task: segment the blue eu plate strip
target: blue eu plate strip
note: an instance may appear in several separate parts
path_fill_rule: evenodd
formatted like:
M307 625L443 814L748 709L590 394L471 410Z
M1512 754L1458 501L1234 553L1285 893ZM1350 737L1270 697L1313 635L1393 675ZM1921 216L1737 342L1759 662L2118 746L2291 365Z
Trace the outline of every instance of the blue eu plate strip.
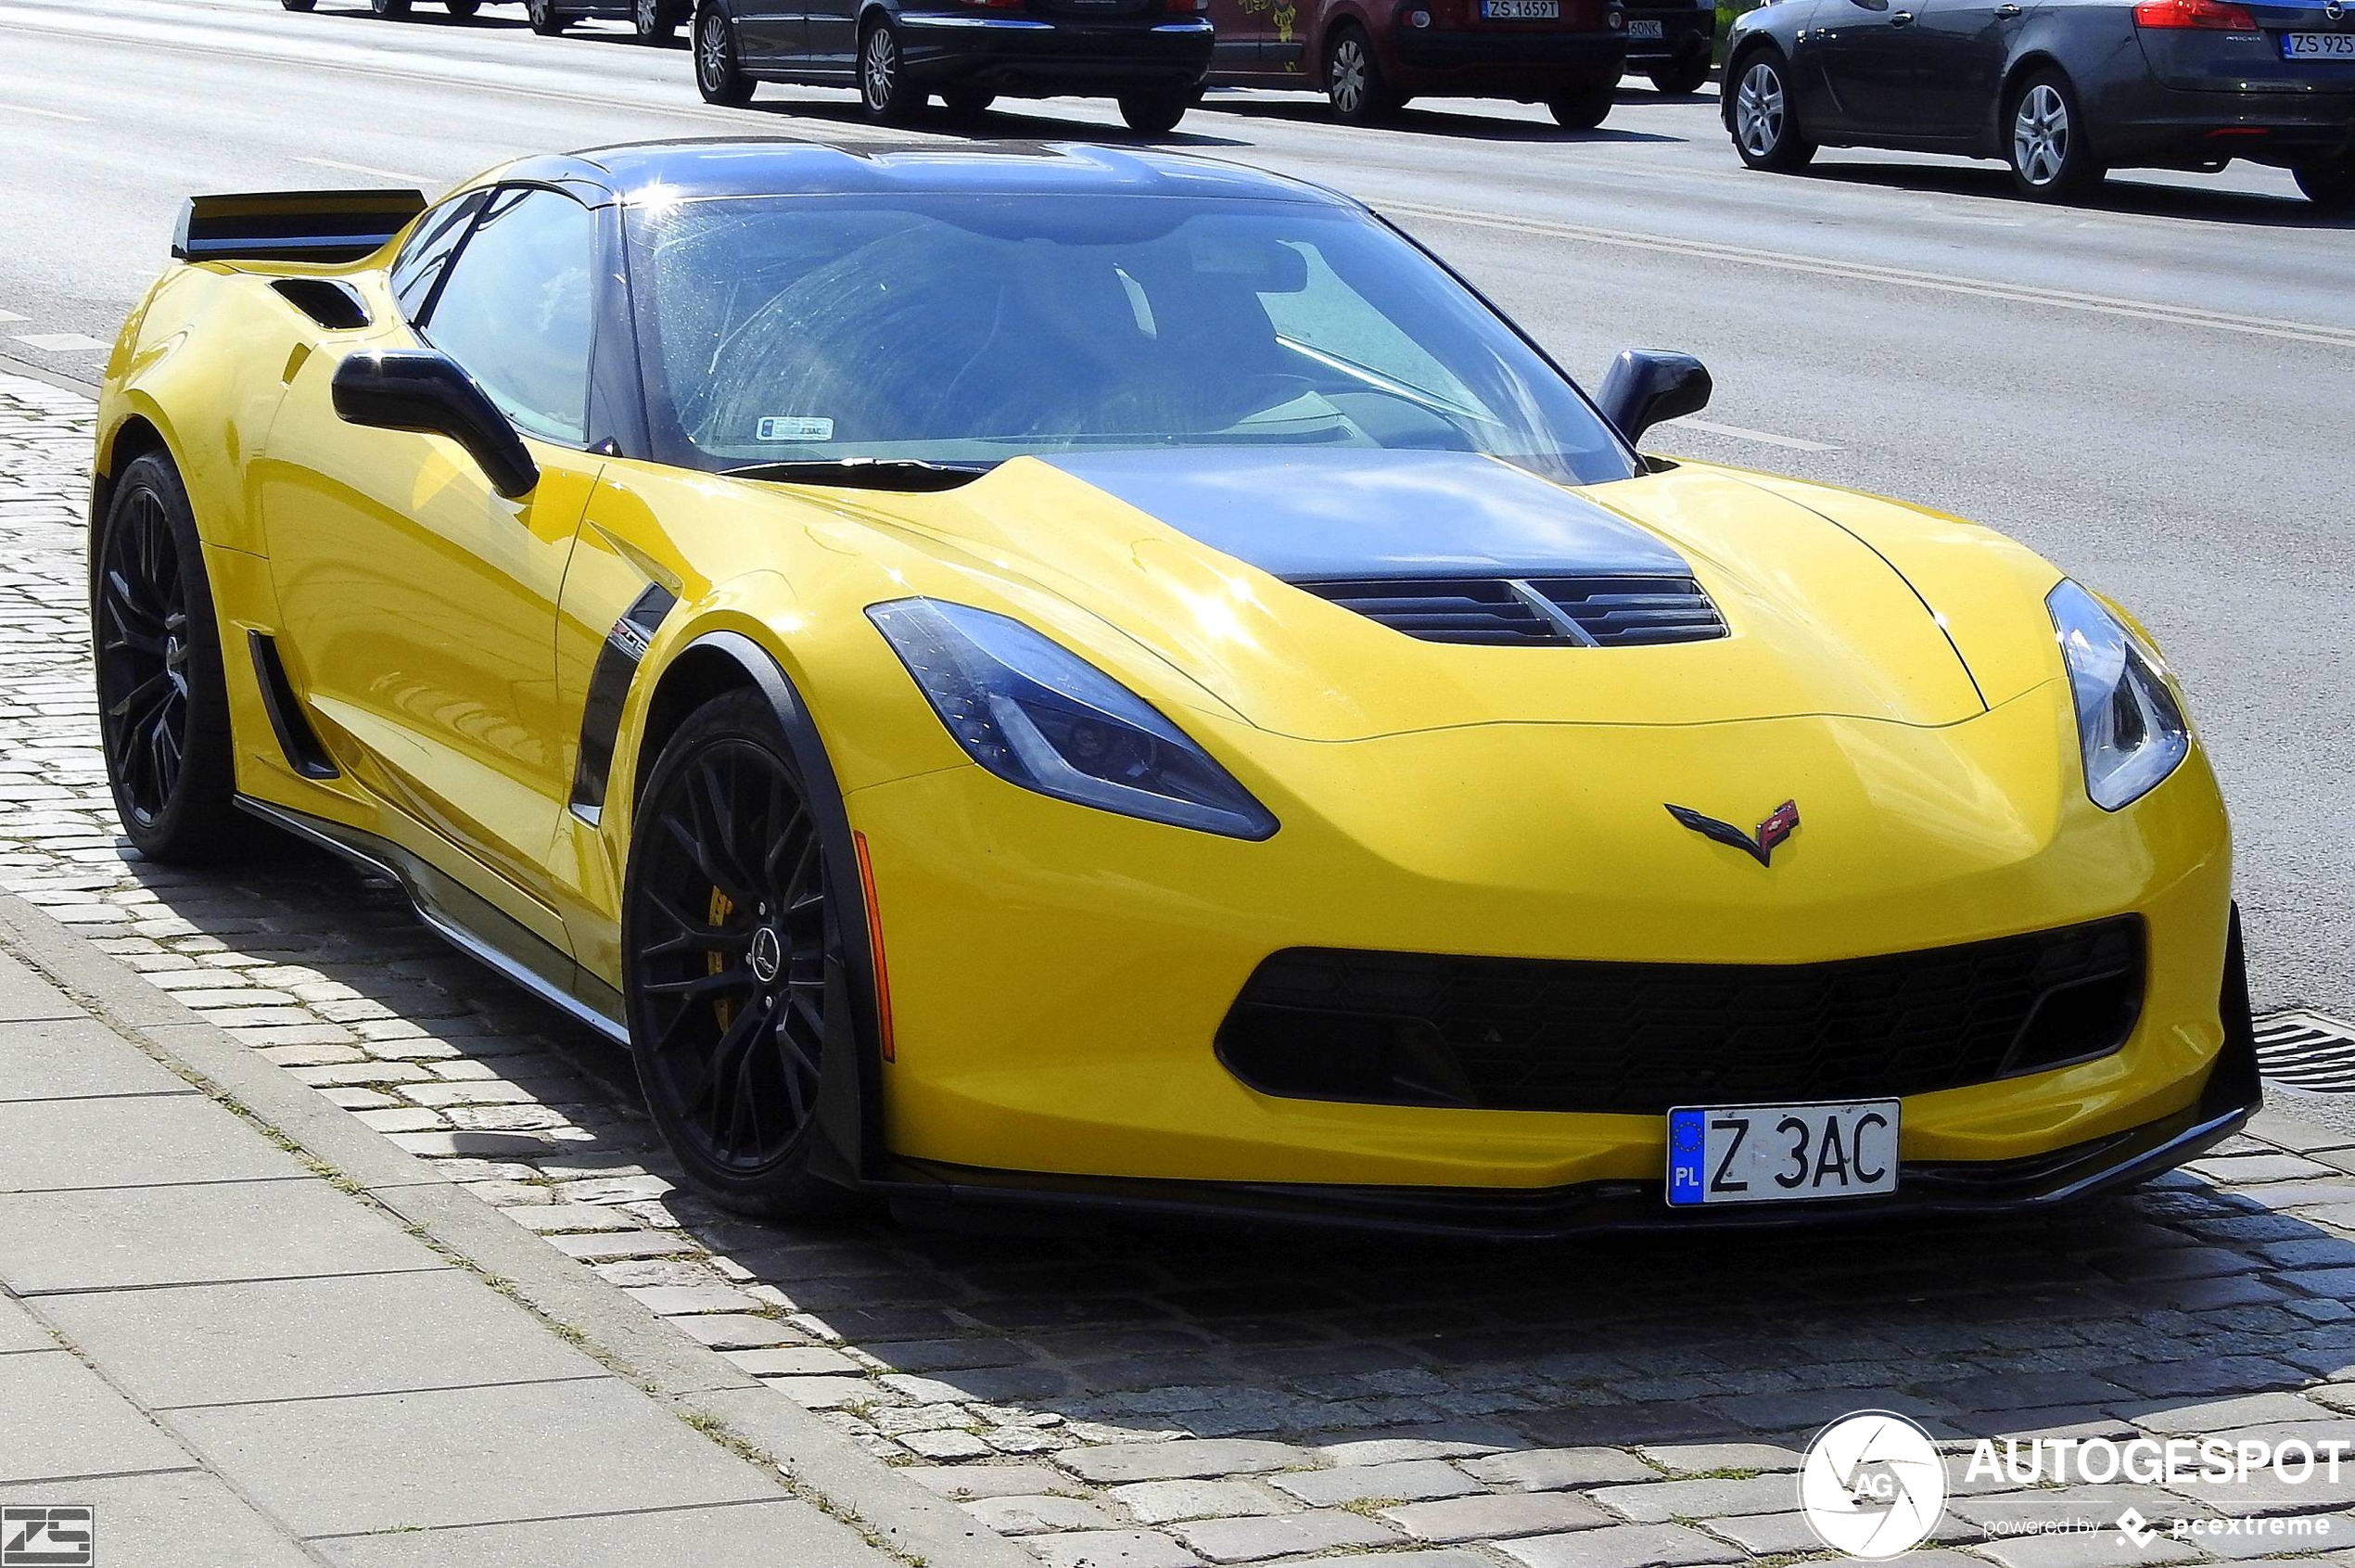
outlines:
M1670 1111L1668 1120L1669 1165L1668 1201L1672 1205L1698 1205L1703 1201L1706 1134L1704 1111L1697 1109L1681 1109Z

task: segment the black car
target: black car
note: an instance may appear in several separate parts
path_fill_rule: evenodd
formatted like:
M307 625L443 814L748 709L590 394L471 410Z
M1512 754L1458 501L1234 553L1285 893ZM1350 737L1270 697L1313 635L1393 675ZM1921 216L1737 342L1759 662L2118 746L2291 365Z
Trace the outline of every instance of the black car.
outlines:
M2114 166L2219 170L2236 158L2290 169L2308 198L2331 210L2355 210L2355 0L1777 0L1737 20L1730 39L1722 111L1738 153L1753 169L1797 170L1822 146L1867 146L2006 159L2022 194L2045 200L2083 199Z
M910 119L936 94L955 115L978 115L999 96L1114 96L1127 124L1143 134L1159 134L1172 129L1199 96L1211 61L1213 28L1204 16L1208 0L703 0L695 14L693 39L696 82L706 102L741 106L760 81L858 87L869 118L890 122Z
M560 33L574 20L589 18L605 18L630 20L641 42L664 45L674 37L689 0L525 0L525 9L531 31L543 36ZM372 14L386 19L406 19L412 13L412 0L368 0ZM477 15L485 0L439 0L452 19L468 19ZM317 0L279 0L287 11L307 12L313 9Z
M1706 82L1712 66L1716 19L1715 0L1678 0L1670 4L1652 4L1640 0L1626 6L1627 72L1648 76L1661 93L1688 94L1699 90Z

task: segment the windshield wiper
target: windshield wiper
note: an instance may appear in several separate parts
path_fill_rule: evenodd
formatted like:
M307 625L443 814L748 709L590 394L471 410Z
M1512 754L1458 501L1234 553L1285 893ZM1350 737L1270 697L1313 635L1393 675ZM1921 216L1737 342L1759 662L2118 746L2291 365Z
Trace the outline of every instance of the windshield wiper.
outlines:
M840 459L780 461L733 467L721 471L728 477L805 484L920 492L954 490L989 472L995 464L854 456Z

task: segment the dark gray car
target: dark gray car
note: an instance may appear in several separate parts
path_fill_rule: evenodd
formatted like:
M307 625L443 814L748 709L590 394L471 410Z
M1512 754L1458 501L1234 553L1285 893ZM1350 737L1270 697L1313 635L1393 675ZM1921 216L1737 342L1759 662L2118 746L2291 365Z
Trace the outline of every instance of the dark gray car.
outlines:
M2235 158L2289 168L2310 199L2335 210L2355 210L2355 0L1773 0L1737 20L1729 41L1722 111L1738 153L1754 169L1798 170L1823 146L1867 146L2006 159L2023 194L2050 201L2085 198L2115 166L2218 170Z

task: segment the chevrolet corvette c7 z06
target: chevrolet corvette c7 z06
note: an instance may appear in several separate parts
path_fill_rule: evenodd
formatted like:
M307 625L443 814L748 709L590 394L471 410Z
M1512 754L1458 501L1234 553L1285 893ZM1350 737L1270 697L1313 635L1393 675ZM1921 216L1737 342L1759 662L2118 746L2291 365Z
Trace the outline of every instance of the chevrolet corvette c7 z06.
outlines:
M906 1205L1077 1205L1515 1233L2043 1205L2161 1171L2238 1127L2258 1097L2223 806L2171 674L2129 615L1988 529L1858 493L1637 451L1650 427L1704 405L1708 375L1683 355L1623 354L1592 400L1454 273L1350 199L1215 161L1078 147L859 152L758 141L624 147L509 164L444 197L336 191L193 199L168 270L125 325L107 370L95 457L92 608L107 759L127 837L158 860L223 855L265 822L392 873L449 938L631 1051L652 1113L696 1182L745 1210L808 1213L862 1191Z

